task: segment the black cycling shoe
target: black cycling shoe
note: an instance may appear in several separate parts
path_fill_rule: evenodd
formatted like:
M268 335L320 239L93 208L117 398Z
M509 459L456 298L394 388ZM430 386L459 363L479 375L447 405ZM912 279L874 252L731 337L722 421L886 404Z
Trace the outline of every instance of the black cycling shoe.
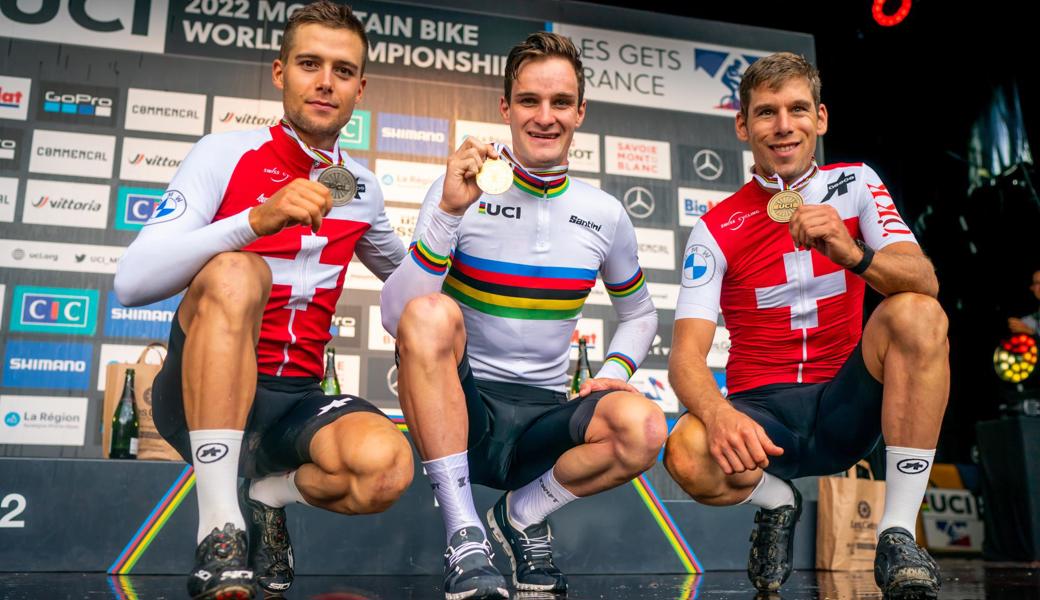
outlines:
M509 594L505 579L491 561L492 556L490 544L480 528L471 526L455 531L445 552L444 592L446 600L508 600Z
M874 570L875 581L881 590L886 600L937 600L941 584L941 576L939 567L927 551L917 545L909 531L899 527L890 527L880 534L875 557Z
M239 489L239 501L247 525L249 541L248 563L255 571L258 584L269 594L284 594L292 585L294 578L294 562L291 542L287 528L284 508L273 508L248 496L250 481L246 479Z
M253 600L257 593L253 571L247 567L247 549L246 532L237 528L231 523L227 523L222 530L216 528L197 546L194 569L189 575L187 585L188 592L193 600Z
M517 591L540 591L562 593L567 592L567 581L565 575L554 565L551 544L552 539L551 530L547 521L533 524L522 530L514 526L508 517L507 502L508 492L487 512L487 520L494 537L503 547L511 562L513 569L513 581Z
M759 509L755 515L756 528L752 531L750 540L752 544L748 564L748 576L755 588L761 592L776 592L789 577L792 571L793 541L795 527L802 510L802 498L797 489L785 480L794 493L795 506L784 506L774 509Z

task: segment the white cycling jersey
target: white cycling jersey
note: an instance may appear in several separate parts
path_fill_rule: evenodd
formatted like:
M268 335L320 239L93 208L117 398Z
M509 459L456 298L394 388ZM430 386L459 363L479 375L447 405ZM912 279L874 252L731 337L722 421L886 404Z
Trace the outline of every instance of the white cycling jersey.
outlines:
M557 167L548 178L515 168L513 188L501 195L484 195L461 216L452 216L438 208L443 189L443 177L432 184L421 209L409 256L386 282L382 294L383 325L394 336L403 307L414 297L442 291L457 301L465 318L470 366L478 379L511 382L558 390L566 388L572 335L586 299L600 274L621 322L611 340L603 367L595 376L627 380L645 357L657 329L657 317L638 261L635 231L623 207L613 196L568 176L565 168Z

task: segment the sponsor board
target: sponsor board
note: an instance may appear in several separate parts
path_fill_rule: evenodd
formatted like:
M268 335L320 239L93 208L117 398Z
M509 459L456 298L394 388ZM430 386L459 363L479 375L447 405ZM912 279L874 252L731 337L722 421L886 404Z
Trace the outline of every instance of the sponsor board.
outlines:
M164 184L169 182L192 147L192 143L128 137L124 137L119 178L125 180L154 182Z
M344 287L348 289L374 291L381 291L384 282L372 273L358 260L353 260L348 266L348 273L345 280Z
M40 85L40 96L38 109L36 115L38 121L65 123L79 123L100 126L114 126L119 91L117 88L59 82L42 81Z
M729 353L731 345L729 330L723 326L717 326L714 335L711 347L706 358L706 363L709 368L714 369L724 369L728 361Z
M381 311L378 305L369 306L368 337L367 349L377 351L394 351L395 345L395 341L393 337L384 330L381 319Z
M214 96L210 131L214 133L230 131L243 131L272 126L279 122L284 113L283 103L279 101L219 96Z
M694 227L700 219L712 208L731 195L727 192L681 187L678 190L678 213L679 225L683 227Z
M509 125L502 123L494 123L460 120L455 120L454 148L458 148L468 136L489 144L500 143L512 147L511 132Z
M124 127L129 130L157 132L200 137L205 131L205 116L207 97L203 94L164 91L136 88L130 88L128 92Z
M107 297L106 314L104 326L104 335L108 337L119 337L140 338L165 342L169 337L173 318L182 298L180 295L147 305L134 307L128 307L121 304L114 291L109 291Z
M33 136L29 166L30 172L104 179L111 178L114 161L115 136L36 129Z
M16 199L18 198L19 182L18 178L6 177L0 177L0 222L13 222L15 213Z
M354 355L345 355L337 353L335 360L335 368L340 387L341 394L348 394L360 397L360 356Z
M371 124L372 120L370 111L355 109L350 119L340 132L338 142L340 147L347 150L370 150Z
M665 141L605 136L605 170L607 174L665 180L671 180L670 143Z
M28 286L15 286L12 301L12 313L9 327L10 331L74 335L94 335L96 331L99 292L93 289L56 288Z
M91 373L91 364L94 345L87 343L58 343L17 340L8 340L6 345L3 372L3 386L8 387L85 390L88 386Z
M0 268L101 273L114 274L119 259L127 248L119 246L107 246L23 240L0 239Z
M360 306L338 305L330 323L330 334L334 337L332 342L337 348L344 347L355 349L360 348L361 332L362 310Z
M737 188L749 179L740 173L740 160L736 152L732 150L704 147L680 145L679 150L680 175L683 181L693 182L700 186L715 187L727 190L732 190Z
M597 173L601 172L600 136L596 134L575 132L568 154L568 163L570 171L577 171Z
M101 229L106 229L108 225L108 215L110 187L106 185L29 179L26 184L21 222L36 224Z
M739 109L739 84L744 71L753 62L768 52L611 30L556 23L552 23L552 30L570 37L581 52L586 84L586 97L593 100L641 107L652 106L659 109L693 112L732 118Z
M4 31L4 36L53 43L58 39L63 43L133 52L164 53L167 29L168 0L120 0L92 1L78 0L67 2L47 0L32 2L4 2L0 15L0 31Z
M604 324L602 319L584 318L579 318L571 338L570 360L578 360L579 338L586 337L587 351L590 362L599 362L603 361L606 342L604 338Z
M635 228L637 243L639 264L645 269L654 269L671 270L675 268L674 232L670 230L639 228Z
M4 284L0 284L0 324L3 320L3 315L4 303L6 295L6 287Z
M446 119L391 113L379 113L377 125L377 147L380 152L386 152L426 156L447 157L449 149L448 143L449 123Z
M406 208L386 207L385 211L393 229L406 248L409 246L413 238L419 214L419 210Z
M14 171L20 169L22 152L24 148L24 131L20 129L3 127L0 127L0 170L9 170Z
M149 346L143 345L103 344L101 346L98 364L97 391L104 391L107 381L107 368L109 364L124 363L137 363L142 353ZM145 356L145 363L161 365L166 355L166 349L158 346L152 346ZM115 382L121 386L124 382Z
M67 397L0 395L0 444L83 446L85 441L88 401L86 397Z
M445 165L439 164L408 162L380 158L376 160L375 173L384 195L384 200L388 202L400 202L421 205L429 189L436 179L445 174Z
M984 539L984 525L979 513L977 500L969 490L959 489L927 488L921 514L927 547L933 550L969 552L981 552Z
M679 411L679 403L677 397L668 381L668 374L666 369L652 369L640 367L630 379L629 383L641 392L644 396L658 404L665 413L675 413Z
M4 76L0 76L0 118L25 121L27 117L30 98L32 80L27 78ZM0 23L2 23L2 17L0 17Z
M118 230L136 231L141 229L147 222L153 213L157 203L161 201L164 190L160 188L148 188L119 186L117 194L117 203L114 227Z

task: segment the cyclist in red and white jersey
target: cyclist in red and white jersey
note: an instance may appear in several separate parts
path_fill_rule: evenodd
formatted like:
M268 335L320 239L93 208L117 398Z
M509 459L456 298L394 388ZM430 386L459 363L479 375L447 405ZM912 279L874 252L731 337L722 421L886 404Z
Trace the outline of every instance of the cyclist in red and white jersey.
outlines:
M324 349L349 262L355 253L371 271L385 280L405 256L404 247L389 225L376 177L337 147L338 136L363 93L367 40L361 23L346 7L323 1L295 10L285 30L280 55L273 63L272 82L282 91L285 120L267 129L207 135L197 143L183 162L149 220L120 263L114 286L121 302L130 305L149 303L187 289L171 328L168 357L153 386L153 412L158 431L194 466L199 510L198 551L187 585L192 598L254 598L257 581L269 593L286 592L293 580L293 560L283 506L296 502L346 514L381 512L395 501L411 481L413 466L410 446L394 424L369 402L351 395L325 396L320 386ZM248 480L236 493L239 473Z
M743 75L735 133L749 145L756 161L750 182L706 214L693 229L686 247L669 372L676 393L688 410L669 437L665 462L671 474L694 499L710 505L752 504L759 507L748 569L750 580L762 591L776 591L790 574L794 526L801 512L801 498L790 479L845 471L872 450L883 432L886 445L887 485L885 510L879 521L875 578L888 598L935 598L939 588L938 566L914 541L916 516L927 484L948 395L949 375L946 316L936 299L938 284L932 267L897 210L890 192L872 169L864 164L817 165L814 159L817 137L827 131L828 113L820 98L819 72L802 57L783 52L757 60ZM720 313L731 333L732 346L727 371L728 399L721 396L705 363ZM866 283L886 297L863 326L862 305Z

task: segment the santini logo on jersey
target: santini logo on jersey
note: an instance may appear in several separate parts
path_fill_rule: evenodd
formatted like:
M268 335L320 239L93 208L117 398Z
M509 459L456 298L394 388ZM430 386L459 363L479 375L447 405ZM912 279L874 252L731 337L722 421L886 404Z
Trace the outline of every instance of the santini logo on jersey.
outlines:
M581 219L575 215L571 215L569 219L569 223L575 224L579 226L599 232L602 228L602 226L593 222L589 220Z

